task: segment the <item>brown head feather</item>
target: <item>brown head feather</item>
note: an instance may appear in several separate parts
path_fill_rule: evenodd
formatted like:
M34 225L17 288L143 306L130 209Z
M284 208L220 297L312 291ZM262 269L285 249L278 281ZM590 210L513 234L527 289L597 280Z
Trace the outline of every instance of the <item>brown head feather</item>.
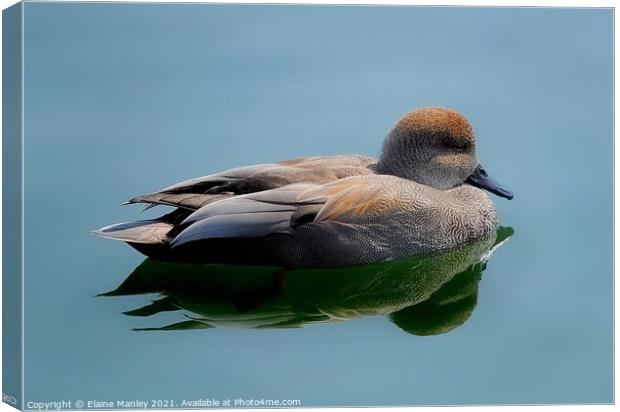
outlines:
M473 172L478 163L475 151L475 137L472 127L464 116L452 110L438 107L416 109L401 118L386 138L377 168L378 173L395 175L440 189L447 189L463 183L468 176Z

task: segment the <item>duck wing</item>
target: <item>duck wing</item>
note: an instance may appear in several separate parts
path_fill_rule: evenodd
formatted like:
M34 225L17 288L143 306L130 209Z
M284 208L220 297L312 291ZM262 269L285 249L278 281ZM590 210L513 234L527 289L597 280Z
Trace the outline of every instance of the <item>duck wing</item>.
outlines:
M293 216L302 205L296 201L299 194L316 185L310 184L294 184L279 188L246 195L241 195L221 200L204 206L190 215L174 229L176 233L170 243L172 248L194 241L216 238L248 238L264 236L274 233L285 233L290 231L292 227L291 222Z
M218 238L248 238L259 237L277 233L294 233L300 226L327 222L352 223L362 223L369 217L389 211L397 200L392 199L395 193L391 180L403 180L397 177L369 175L371 176L355 176L322 185L305 183L295 184L261 192L227 198L204 206L190 215L177 227L178 231L169 244L174 248L194 241Z
M356 223L370 220L379 215L390 213L396 213L406 208L411 197L409 192L410 182L399 177L388 175L374 175L370 176L356 176L313 187L301 193L297 200L301 204L320 204L321 206L312 222L325 222ZM303 219L303 214L298 218Z
M156 192L136 197L130 200L125 204L144 203L151 206L160 204L196 210L208 204L233 196L259 192L301 182L324 183L350 176L374 173L368 166L377 162L374 158L356 155L341 155L337 156L326 156L308 157L273 163L240 167L209 175L180 182Z

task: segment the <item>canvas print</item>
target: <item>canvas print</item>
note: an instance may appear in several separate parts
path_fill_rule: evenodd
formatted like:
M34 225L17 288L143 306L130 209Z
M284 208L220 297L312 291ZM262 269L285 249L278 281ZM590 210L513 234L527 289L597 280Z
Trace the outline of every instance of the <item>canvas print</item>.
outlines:
M3 402L22 410L74 410L537 404L609 404L613 402L613 8L526 8L231 4L22 2L3 11L3 386Z

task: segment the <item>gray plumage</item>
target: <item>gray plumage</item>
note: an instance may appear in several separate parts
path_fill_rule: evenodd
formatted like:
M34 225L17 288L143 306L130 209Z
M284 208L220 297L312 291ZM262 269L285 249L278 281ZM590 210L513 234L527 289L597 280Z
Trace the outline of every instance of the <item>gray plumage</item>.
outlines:
M395 126L386 139L381 156L378 160L366 156L346 155L301 158L282 162L242 167L178 183L153 193L131 199L128 203L160 204L178 207L176 211L159 219L109 226L96 232L100 236L126 241L147 254L164 259L177 259L300 266L360 264L443 250L477 239L495 230L497 221L494 205L480 186L510 199L512 194L489 180L477 161L473 131L464 117L449 109L427 108L409 113Z

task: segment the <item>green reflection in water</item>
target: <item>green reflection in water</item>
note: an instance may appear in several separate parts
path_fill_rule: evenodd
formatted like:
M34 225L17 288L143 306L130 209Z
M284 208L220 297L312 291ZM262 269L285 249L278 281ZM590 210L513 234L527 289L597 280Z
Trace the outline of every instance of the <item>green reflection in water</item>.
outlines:
M388 315L393 323L406 332L416 335L435 335L448 332L461 325L469 318L477 303L478 284L492 252L515 233L512 228L500 227L497 232L475 242L445 253L360 266L285 270L272 267L161 262L149 259L144 260L117 289L101 296L118 296L151 293L159 293L162 297L146 306L125 313L126 315L147 317L165 311L186 311L185 320L164 327L140 328L135 330L189 330L228 326L246 328L292 328L318 323L349 320L366 316Z

